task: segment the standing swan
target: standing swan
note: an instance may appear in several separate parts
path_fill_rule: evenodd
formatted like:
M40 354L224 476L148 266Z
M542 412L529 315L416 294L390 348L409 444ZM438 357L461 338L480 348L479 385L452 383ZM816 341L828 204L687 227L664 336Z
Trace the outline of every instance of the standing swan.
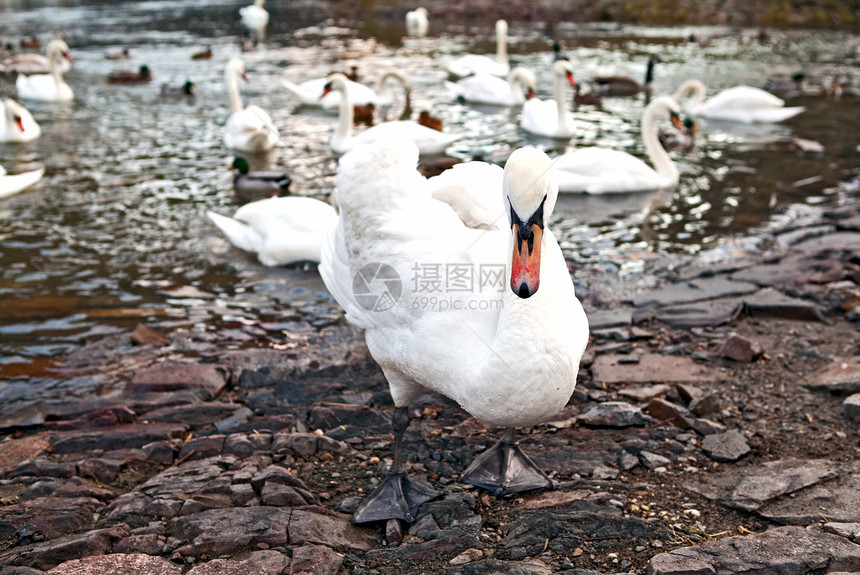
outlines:
M280 144L279 134L270 117L266 112L254 104L243 109L238 82L240 76L247 81L247 75L243 61L238 58L231 58L227 64L225 72L225 80L232 113L225 127L224 140L227 147L234 150L249 153L258 153L268 151Z
M654 169L640 159L625 152L606 148L592 147L578 149L561 155L553 162L559 181L559 192L581 192L595 194L623 193L655 190L677 186L679 179L679 171L659 141L656 123L658 119L667 117L678 127L680 123L678 105L671 98L663 96L655 99L645 108L641 125L641 135Z
M255 0L253 4L239 8L240 18L245 27L252 30L259 30L265 27L269 21L269 12L264 8L265 0Z
M690 79L681 84L672 97L675 101L682 103L687 97L692 99L684 107L689 114L711 119L743 123L774 123L783 121L805 111L805 106L785 107L783 100L761 89L749 86L738 86L724 90L706 100L706 86L698 79Z
M74 99L73 91L63 79L60 64L63 59L71 61L67 44L59 39L53 39L46 48L46 53L51 71L50 74L41 74L28 76L24 75L19 75L16 81L16 87L18 95L21 99L25 99L49 102L68 102Z
M368 128L356 136L352 136L354 113L353 106L347 88L347 78L342 73L336 73L329 76L329 81L324 88L321 98L333 90L339 90L342 96L339 107L338 122L330 140L330 146L335 153L341 154L353 148L359 144L382 139L399 138L413 141L418 147L421 154L440 154L455 141L460 139L463 135L445 133L422 125L414 121L404 120L384 122Z
M14 100L9 98L0 101L0 142L16 142L20 143L35 140L41 135L41 129L29 111Z
M561 139L570 139L574 134L575 127L573 117L567 108L564 92L563 80L566 79L573 86L577 85L573 77L571 62L565 60L558 60L552 65L553 85L553 92L554 98L550 100L542 100L538 98L530 98L523 106L521 117L521 127L527 132L540 136Z
M519 106L534 95L536 80L534 75L529 69L522 67L515 67L508 75L507 81L499 77L486 73L476 73L460 80L456 83L446 82L446 87L456 94L457 98L470 103L503 106ZM523 86L527 87L527 95L523 95Z
M562 252L547 224L557 200L557 186L548 156L535 148L520 148L510 156L504 170L473 161L447 179L442 175L426 180L416 170L418 152L410 142L388 140L355 149L340 160L334 193L342 212L322 248L320 270L323 280L352 323L365 329L369 351L383 370L393 398L394 457L389 474L352 515L355 523L393 519L413 521L420 504L440 494L410 478L402 467L401 442L409 422L408 405L420 395L432 390L451 398L472 415L486 423L507 428L500 442L480 456L460 477L499 495L552 486L552 482L520 449L514 439L514 427L541 424L564 408L574 390L579 364L588 339L588 323L572 283ZM496 280L479 285L477 278L471 290L451 290L440 295L453 304L445 311L421 305L422 293L410 279L422 265L431 266L438 262L470 268L478 279L481 270L497 270ZM494 197L494 210L488 214L487 229L469 228L432 188L440 178L457 189L460 175L468 180L474 169L483 173L465 186L466 193Z
M423 7L419 7L414 10L407 12L405 17L406 31L408 36L419 37L425 37L429 29L428 10Z
M463 77L474 73L483 72L502 77L506 76L510 70L507 53L507 36L508 26L506 20L500 19L495 24L497 48L495 60L485 55L468 54L459 58L448 64L447 70L452 76Z

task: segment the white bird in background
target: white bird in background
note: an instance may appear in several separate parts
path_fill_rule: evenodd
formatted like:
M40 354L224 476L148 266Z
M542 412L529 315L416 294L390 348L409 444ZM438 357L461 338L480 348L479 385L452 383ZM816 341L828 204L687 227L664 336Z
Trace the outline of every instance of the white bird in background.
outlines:
M407 12L405 19L407 35L415 37L421 37L426 36L429 28L428 11L425 7L419 7L414 10Z
M269 21L269 12L264 8L265 0L255 0L253 4L239 8L240 18L244 26L252 30L259 30L265 27Z
M523 67L515 67L508 75L507 80L487 73L476 73L461 79L457 83L445 82L446 87L455 94L457 98L470 103L478 104L504 106L519 106L534 95L536 80L534 73ZM524 86L526 90L525 95L523 90Z
M0 199L14 195L22 191L38 182L44 174L44 168L12 175L7 174L6 170L0 165Z
M225 127L224 137L225 145L231 149L248 153L258 153L267 151L281 144L278 131L267 112L254 104L243 108L239 87L239 78L247 79L246 69L243 61L238 58L232 58L228 61L225 71L225 79L231 110L231 114Z
M362 106L373 104L380 107L392 104L393 99L386 89L386 83L391 77L400 83L407 97L412 88L412 81L402 70L392 69L385 72L378 78L373 88L347 78L346 83L350 101L353 105ZM321 107L325 109L338 109L342 98L340 90L332 90L321 98L320 96L331 77L326 77L309 80L297 85L286 80L282 80L282 84L291 93L298 98L302 105L312 107Z
M554 160L553 165L557 174L560 192L583 192L593 194L621 193L658 190L677 186L679 179L679 171L659 141L656 123L661 118L671 119L677 128L680 124L678 105L671 98L663 96L655 99L644 109L641 127L641 134L647 154L654 167L649 166L640 159L626 152L607 148L593 147L580 148L564 154Z
M463 134L450 134L427 127L411 120L390 121L380 123L365 130L354 136L352 132L353 128L354 110L347 90L346 77L339 72L331 75L323 91L323 96L332 90L341 90L342 97L339 108L338 122L330 140L330 146L335 153L341 154L360 144L378 140L385 140L394 138L409 140L417 145L421 153L429 155L442 153L455 141L461 138Z
M560 411L567 403L575 386L578 367L588 339L588 322L577 296L562 252L548 225L559 192L548 156L535 148L522 148L512 153L504 169L473 161L427 181L416 170L418 151L411 142L389 139L355 149L341 158L335 181L334 199L341 208L337 224L326 238L319 270L328 288L353 324L365 329L369 350L387 378L393 399L394 457L388 477L360 505L352 517L355 523L391 519L414 520L419 505L439 493L411 479L403 469L400 448L409 420L407 406L424 392L435 391L453 399L470 414L488 424L508 428L500 442L479 457L460 477L499 495L552 486L548 477L520 450L514 439L514 427L542 423ZM421 305L420 283L410 280L421 266L438 262L470 268L478 278L480 270L497 270L495 280L463 290L445 292L452 306L444 312ZM476 194L482 199L461 198L460 203L496 206L485 216L478 216L483 229L467 226L452 205L436 199L433 187L454 185L449 197Z
M0 142L16 142L21 143L31 141L37 139L41 134L41 128L27 109L11 98L6 98L0 102Z
M68 45L61 40L54 38L46 48L46 55L48 59L51 72L47 74L40 74L28 76L20 74L16 81L16 87L19 98L24 99L49 102L67 102L74 99L73 91L63 79L60 65L63 60L71 61Z
M523 105L520 123L524 131L539 136L558 139L569 139L574 135L575 127L573 116L567 107L567 99L565 98L564 85L565 79L573 87L576 83L573 77L571 62L565 60L558 60L552 65L553 99L545 100L535 97L528 99Z
M505 77L510 71L507 53L507 37L508 25L505 20L499 19L495 24L497 46L496 57L492 58L484 55L467 54L451 62L447 67L447 71L455 77L464 77L474 73L485 72L497 76Z
M709 119L751 124L756 123L776 123L790 118L805 111L804 106L786 107L783 100L761 89L749 86L738 86L724 90L706 100L706 86L698 79L690 79L681 84L672 97L676 101L681 103L687 113Z
M335 209L327 203L313 198L297 196L268 198L248 203L240 207L231 218L208 210L207 215L235 247L256 254L262 264L268 266L285 265L302 261L319 262L321 248L325 235L335 224L337 217Z

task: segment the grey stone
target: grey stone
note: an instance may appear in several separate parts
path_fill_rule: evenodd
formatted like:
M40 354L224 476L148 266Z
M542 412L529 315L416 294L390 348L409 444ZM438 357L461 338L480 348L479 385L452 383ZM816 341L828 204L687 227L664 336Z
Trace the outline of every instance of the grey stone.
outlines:
M140 447L153 442L184 435L186 428L183 424L169 423L162 423L146 424L133 424L97 428L90 430L79 430L51 432L49 438L54 452L60 454L66 454L84 451L105 450L111 450Z
M612 309L610 310L605 310L589 311L588 316L590 330L597 330L629 326L632 324L632 310L628 309Z
M226 389L229 372L223 367L210 364L198 363L186 363L172 362L159 364L137 370L132 377L129 388L132 393L143 391L154 391L158 392L184 390L204 390L212 400L217 397Z
M292 562L290 566L290 573L297 575L303 573L311 573L314 575L337 575L340 568L343 563L344 556L324 545L304 545L293 550Z
M843 402L843 412L846 418L852 420L860 418L860 393L856 393L846 398Z
M288 572L287 569L290 565L290 558L279 551L271 550L261 550L241 554L228 559L215 559L196 566L186 573L186 575L277 575Z
M4 409L3 413L0 414L0 429L5 429L19 427L31 427L40 425L45 423L47 411L44 401L40 400L29 404L17 407Z
M639 363L635 364L624 363L627 356L609 354L597 356L592 367L593 377L595 381L603 383L650 383L681 382L696 383L713 381L714 374L687 357L671 356L663 356L656 354L647 354L641 357Z
M299 545L307 543L328 545L336 549L359 551L366 551L374 547L374 535L367 530L356 527L350 523L350 516L317 508L319 512L312 509L293 509L289 524L289 545Z
M690 411L699 416L703 416L719 412L722 408L721 392L717 391L710 391L692 401L689 406Z
M592 471L592 479L599 480L613 480L618 478L619 474L619 470L605 465L599 465Z
M290 507L306 505L314 502L313 498L306 500L301 493L294 488L287 485L283 485L274 483L266 483L261 490L260 499L262 504L280 507Z
M721 275L669 285L658 290L637 296L632 302L635 307L660 307L668 305L675 305L748 294L759 290L758 286L752 283L733 280Z
M173 519L168 524L168 530L171 535L185 543L175 551L184 556L191 556L203 554L222 555L254 550L260 543L271 547L282 546L288 543L287 528L290 522L290 510L264 506L234 508L212 509Z
M577 417L577 420L585 425L607 427L620 427L641 426L650 422L651 418L646 415L639 409L625 402L606 402L597 405L585 413Z
M178 456L179 461L184 461L206 459L211 457L220 455L222 453L225 439L225 435L209 435L211 436L197 437L192 439L184 443Z
M97 499L89 497L54 497L48 496L19 502L11 505L0 506L0 522L6 522L16 528L26 525L30 525L46 539L53 539L75 533L92 525L94 513L104 505Z
M720 423L704 418L695 418L690 421L690 427L699 434L704 436L726 432L726 427Z
M835 361L821 369L807 375L807 382L803 385L807 388L835 393L853 394L860 392L860 358L853 357Z
M22 549L15 549L0 554L0 564L6 564L13 563L48 570L68 561L82 558L92 555L102 555L108 552L115 542L129 535L128 525L120 524L109 528L90 531L66 536L40 543L32 544Z
M655 384L657 385L644 386L640 386L629 388L625 388L619 391L619 394L639 402L644 402L667 394L671 388L665 384Z
M725 298L699 302L690 304L674 305L659 308L653 312L653 318L674 327L685 328L725 325L735 320L743 309L743 301L739 298Z
M144 421L155 422L182 423L193 429L201 428L212 424L241 410L243 408L236 404L217 401L163 407L146 413Z
M682 548L657 555L650 560L647 569L648 575L732 575L739 573L758 574L774 573L797 574L843 571L860 571L860 546L835 535L808 530L800 527L789 526L771 529L756 535L731 537L713 541L706 541L695 546Z
M690 421L694 416L685 408L674 404L661 398L655 398L650 401L646 409L651 416L660 421L667 422L682 429L686 429L690 427Z
M133 554L115 553L115 554L86 557L65 562L47 572L51 575L115 575L119 574L128 575L181 575L182 567L162 557L156 557L146 554Z
M748 314L755 317L768 317L802 321L825 321L817 304L810 301L788 296L772 288L766 288L754 294L744 298L744 311Z
M840 469L838 476L826 482L816 484L794 493L792 497L788 497L768 502L757 511L761 516L781 524L789 524L806 525L820 521L823 517L831 521L851 523L860 521L860 462L855 461L845 469Z
M278 433L273 438L271 449L273 453L278 453L287 452L297 456L307 458L322 452L328 452L341 454L349 452L349 446L344 443L325 436L312 433Z
M642 451L638 456L644 467L653 470L659 467L665 467L671 464L671 460L668 458L652 452L646 451Z
M751 450L744 436L738 430L729 430L727 432L705 436L702 441L702 448L705 454L716 461L727 462L735 461L748 454Z
M847 523L845 522L829 522L824 524L822 528L826 532L841 536L850 539L856 543L860 542L860 522Z

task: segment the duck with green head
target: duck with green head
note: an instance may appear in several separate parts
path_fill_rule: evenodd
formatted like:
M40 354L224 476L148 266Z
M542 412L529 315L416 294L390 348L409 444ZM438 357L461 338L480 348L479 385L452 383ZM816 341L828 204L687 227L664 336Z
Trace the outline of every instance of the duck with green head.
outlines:
M242 201L247 202L275 196L284 196L288 194L291 180L286 172L277 170L259 170L251 171L247 159L236 155L230 167L235 170L233 183L236 196Z

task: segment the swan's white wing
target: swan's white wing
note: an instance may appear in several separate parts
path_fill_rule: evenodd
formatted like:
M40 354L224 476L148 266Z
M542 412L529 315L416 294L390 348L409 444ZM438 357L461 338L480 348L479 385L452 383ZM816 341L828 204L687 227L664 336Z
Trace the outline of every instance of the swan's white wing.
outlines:
M555 100L544 100L534 97L525 102L522 109L521 118L521 127L526 131L538 135L552 137L558 131L558 109Z
M464 78L453 85L456 93L468 102L496 105L512 105L511 91L508 81L492 74L481 72Z
M44 173L44 168L13 175L5 175L5 170L0 166L0 199L14 195L35 184L41 179Z
M696 110L696 114L707 118L748 123L763 123L778 122L801 113L805 108L801 107L785 108L783 100L763 90L748 86L737 86L722 91L706 101L703 105Z
M584 192L593 194L620 193L655 189L664 185L663 178L642 160L625 152L604 148L592 147L579 149L559 156L553 163L559 179L559 190L566 192Z
M479 229L499 229L507 225L507 215L502 193L503 170L501 167L483 162L470 162L458 164L436 176L428 179L427 183L432 197L451 206L462 222L469 227Z
M509 71L509 66L499 63L497 59L482 55L468 54L449 63L447 67L448 72L456 76L461 77L480 72L492 74L498 76L505 76Z
M221 231L232 245L242 250L255 253L259 251L262 245L262 237L260 233L245 222L216 213L212 211L207 211L207 216Z
M412 141L417 145L420 152L424 154L435 154L443 152L450 144L461 138L463 134L452 134L432 129L412 121L407 120L403 121L396 121L384 122L371 127L354 137L352 146L379 140L399 139Z
M241 111L231 114L225 128L225 145L229 148L241 151L265 151L281 144L278 132L267 112L255 105L249 105Z

